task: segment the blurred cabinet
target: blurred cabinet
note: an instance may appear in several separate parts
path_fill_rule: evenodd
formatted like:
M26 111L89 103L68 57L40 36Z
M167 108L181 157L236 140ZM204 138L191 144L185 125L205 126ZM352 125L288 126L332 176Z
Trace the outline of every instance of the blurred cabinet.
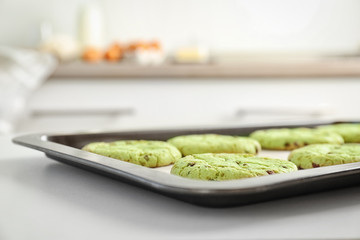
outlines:
M166 78L158 79L152 78L124 79L98 78L52 78L33 94L29 102L29 116L18 128L18 132L39 131L75 131L95 129L110 130L118 129L122 130L131 129L187 127L225 126L254 123L333 119L360 119L360 109L356 106L360 99L360 80L356 78L254 78L231 79L211 78L188 78L184 79Z

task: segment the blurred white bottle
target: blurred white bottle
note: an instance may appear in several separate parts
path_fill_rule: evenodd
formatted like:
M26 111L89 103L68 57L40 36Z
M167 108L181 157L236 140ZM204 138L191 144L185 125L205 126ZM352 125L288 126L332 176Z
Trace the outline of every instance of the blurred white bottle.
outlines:
M104 36L104 32L103 17L102 10L100 6L97 1L91 1L86 4L82 6L80 10L79 23L79 41L82 48L91 47L96 47L100 48L103 46Z

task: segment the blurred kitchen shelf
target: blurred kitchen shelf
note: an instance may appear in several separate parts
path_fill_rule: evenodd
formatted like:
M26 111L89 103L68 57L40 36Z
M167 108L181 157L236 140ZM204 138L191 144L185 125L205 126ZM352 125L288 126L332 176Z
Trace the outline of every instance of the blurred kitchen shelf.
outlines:
M60 65L52 75L53 78L97 78L101 77L116 78L142 78L146 77L155 78L173 77L182 78L214 78L221 77L230 78L253 77L360 77L360 57L326 57L321 58L299 59L267 59L263 60L253 59L234 62L229 62L202 64L181 64L167 63L157 66L144 66L128 63L108 63L104 62L98 63L73 62Z

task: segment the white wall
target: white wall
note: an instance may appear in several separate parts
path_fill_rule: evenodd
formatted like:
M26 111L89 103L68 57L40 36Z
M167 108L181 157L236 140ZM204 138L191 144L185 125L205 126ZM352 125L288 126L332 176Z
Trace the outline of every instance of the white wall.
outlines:
M213 50L282 51L311 51L324 53L341 52L356 52L360 44L360 0L354 0L150 0L104 0L99 2L103 7L107 31L106 37L107 41L118 40L125 41L138 38L157 38L163 41L168 49L194 41L209 45ZM80 6L87 1L83 0L61 1L57 0L0 0L0 44L20 46L35 46L39 40L38 31L41 21L49 21L58 32L69 34L76 36L77 24L77 14Z

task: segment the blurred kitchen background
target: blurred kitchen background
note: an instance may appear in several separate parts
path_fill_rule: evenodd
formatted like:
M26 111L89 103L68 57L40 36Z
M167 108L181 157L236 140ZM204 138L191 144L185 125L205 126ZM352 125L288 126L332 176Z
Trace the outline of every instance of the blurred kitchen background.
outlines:
M360 0L350 0L174 0L170 1L162 0L88 0L59 1L51 0L0 0L0 134L48 131L117 130L192 127L222 127L252 124L344 120L360 120Z

